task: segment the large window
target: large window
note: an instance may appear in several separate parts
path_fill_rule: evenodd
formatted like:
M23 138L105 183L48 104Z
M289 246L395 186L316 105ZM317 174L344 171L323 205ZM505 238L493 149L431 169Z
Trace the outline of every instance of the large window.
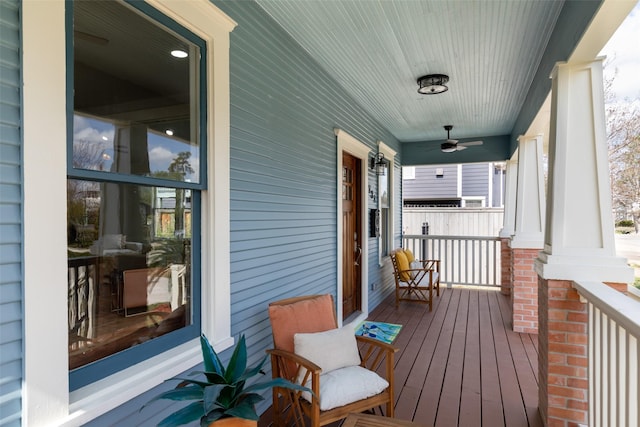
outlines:
M394 187L395 183L395 174L394 165L396 152L381 141L378 141L378 151L384 154L387 167L386 174L382 176L378 176L378 199L380 214L380 227L379 248L378 252L379 258L379 265L383 265L385 259L388 259L388 255L394 248L394 210L398 206L395 201Z
M74 1L22 2L23 123L24 193L24 355L24 395L28 397L23 408L24 419L31 425L81 425L129 401L166 380L194 367L202 361L200 345L197 337L182 343L180 335L189 328L200 327L219 352L232 346L230 302L229 147L229 34L237 24L208 0L173 1L153 0L135 3L136 7L154 6L145 14L164 24L163 16L172 19L165 27L178 32L181 26L192 31L206 42L206 50L201 48L201 62L206 62L206 72L198 74L207 87L201 87L202 101L206 100L207 108L200 110L199 125L205 127L199 138L206 136L206 158L201 158L201 167L209 164L208 173L200 173L206 188L197 189L193 183L127 174L127 181L117 182L146 188L158 187L166 204L165 194L185 186L185 198L191 197L191 212L185 212L185 225L191 220L193 232L200 228L201 248L191 245L191 262L200 264L200 270L192 267L192 274L201 274L201 280L192 277L193 291L200 291L200 322L191 314L192 325L157 337L91 364L117 371L85 386L72 390L74 373L69 374L69 275L68 260L67 199L69 180L101 182L117 181L118 174L80 169L68 171L70 154L65 143L73 133L73 79L74 69L72 61L73 13ZM143 360L127 368L127 355L143 350ZM98 39L87 37L97 47L112 43L106 36ZM134 66L138 58L128 58L126 62ZM96 118L97 114L77 114L84 117ZM119 17L111 17L107 22L117 21ZM115 121L97 117L102 121L111 123ZM145 38L152 45L155 39ZM94 31L87 33L99 37Z
M205 146L202 118L207 112L199 94L206 90L204 79L204 42L151 8L138 2L85 1L73 3L73 67L72 96L67 102L74 107L68 144L67 225L68 310L70 389L81 387L200 335L200 257L200 224L201 194L206 184Z

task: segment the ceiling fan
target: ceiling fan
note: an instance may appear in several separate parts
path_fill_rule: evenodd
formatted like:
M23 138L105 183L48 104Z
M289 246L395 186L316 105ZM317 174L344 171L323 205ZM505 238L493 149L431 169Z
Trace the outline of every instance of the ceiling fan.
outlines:
M464 150L469 146L483 145L483 141L476 141L460 142L460 143L456 140L450 138L450 131L453 127L453 125L445 125L444 128L447 132L447 140L441 144L441 150L447 153Z

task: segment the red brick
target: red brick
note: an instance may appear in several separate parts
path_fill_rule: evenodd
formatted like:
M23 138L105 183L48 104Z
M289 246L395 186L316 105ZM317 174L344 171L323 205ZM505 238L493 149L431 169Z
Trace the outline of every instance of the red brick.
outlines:
M587 356L587 350L586 346L565 344L555 343L549 343L549 351L567 354Z
M548 355L548 361L551 365L551 363L556 364L564 364L567 362L568 356L563 354L557 353L552 353Z
M571 421L574 421L580 423L585 423L587 420L587 414L585 411L581 411L572 409L550 407L548 410L549 417L556 417Z
M590 404L586 401L576 400L572 399L568 399L566 407L579 410L588 411L589 405Z
M581 323L559 322L549 322L548 324L549 330L556 331L562 331L587 334L587 325Z
M567 334L565 333L549 333L548 336L548 341L551 342L562 343L566 343L567 341Z
M549 300L548 307L551 309L572 310L571 311L581 312L586 309L586 304L581 302L578 300L573 301L571 300Z
M567 378L563 375L557 375L549 374L548 377L548 383L549 385L562 386L567 386Z
M567 386L575 389L579 389L588 390L589 382L588 384L588 379L571 378L567 378Z
M587 390L580 389L576 389L569 387L565 387L553 385L548 385L548 389L549 395L562 396L569 398L573 398L579 400L585 400L587 397Z
M585 357L567 356L566 363L569 365L573 366L588 367L588 359L589 358Z
M587 374L586 368L562 365L549 365L549 373L550 373L571 377L585 378Z
M568 311L566 320L572 322L580 322L587 323L588 321L588 313L586 312L569 312Z
M567 333L567 341L568 343L581 344L588 344L588 336L585 334L573 334L569 333L568 335Z

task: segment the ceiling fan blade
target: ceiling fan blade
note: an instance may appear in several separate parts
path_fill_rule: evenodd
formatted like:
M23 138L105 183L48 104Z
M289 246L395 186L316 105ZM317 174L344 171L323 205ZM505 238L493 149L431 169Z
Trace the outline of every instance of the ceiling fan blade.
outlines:
M462 142L458 143L458 146L462 146L466 147L473 146L482 145L483 143L483 141L477 140L479 141L474 141Z
M456 147L456 151L460 151L466 149L467 147L463 145L459 144L457 144Z

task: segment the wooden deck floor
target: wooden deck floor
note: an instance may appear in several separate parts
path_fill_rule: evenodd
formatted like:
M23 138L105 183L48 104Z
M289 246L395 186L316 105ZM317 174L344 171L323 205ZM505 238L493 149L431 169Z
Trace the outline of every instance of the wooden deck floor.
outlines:
M455 288L442 290L441 296L435 298L432 313L426 305L403 302L396 310L393 298L387 299L371 313L369 320L401 324L403 328L394 343L400 349L396 355L395 383L396 391L396 418L417 421L424 425L438 427L542 427L542 422L538 412L537 347L537 335L514 333L511 328L511 313L508 298L493 290ZM268 425L269 411L261 419L260 425Z

